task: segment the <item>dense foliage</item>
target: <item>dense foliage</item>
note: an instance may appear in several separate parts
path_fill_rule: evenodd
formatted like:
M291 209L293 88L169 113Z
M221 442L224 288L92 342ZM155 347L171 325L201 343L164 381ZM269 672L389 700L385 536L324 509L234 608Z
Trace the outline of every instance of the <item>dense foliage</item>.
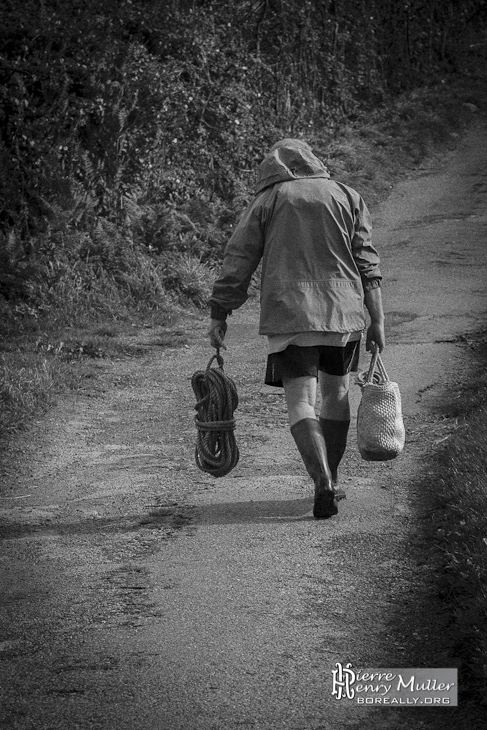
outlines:
M29 312L69 297L73 305L88 294L94 310L109 290L136 303L144 298L156 300L165 284L176 289L181 283L181 255L185 256L187 283L202 275L198 263L216 259L252 180L252 172L266 146L280 136L303 135L314 140L326 137L345 116L353 119L358 110L379 105L390 96L453 69L463 31L483 19L485 0L72 0L68 4L59 0L4 0L0 8L0 291L4 302L22 301Z

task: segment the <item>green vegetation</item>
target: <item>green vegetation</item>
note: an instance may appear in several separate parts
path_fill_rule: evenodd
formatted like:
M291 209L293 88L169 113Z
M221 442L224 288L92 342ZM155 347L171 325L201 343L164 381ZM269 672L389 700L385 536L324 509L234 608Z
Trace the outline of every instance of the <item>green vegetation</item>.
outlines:
M0 401L1 405L0 414L0 432L4 435L23 426L36 412L50 404L54 378L51 365L46 359L41 360L34 356L16 354L8 357L3 353L0 360Z
M487 429L487 333L477 335L472 346L473 369L463 384L455 387L443 408L450 423L455 424L437 448L429 466L435 476L425 478L422 490L431 499L433 540L439 590L450 619L448 640L452 656L460 666L460 679L461 701L470 701L483 706L487 704L487 493L485 486L487 455L487 442L485 436Z

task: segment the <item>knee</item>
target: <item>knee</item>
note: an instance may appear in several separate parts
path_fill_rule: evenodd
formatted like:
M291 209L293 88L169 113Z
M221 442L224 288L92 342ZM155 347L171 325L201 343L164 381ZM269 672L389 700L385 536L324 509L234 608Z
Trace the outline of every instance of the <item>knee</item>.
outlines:
M283 379L288 415L290 426L302 419L315 417L316 387L316 379L306 378Z
M348 376L341 377L337 376L328 376L321 381L322 405L320 415L325 418L330 418L336 420L349 420L350 416L349 393L349 380Z
M322 374L325 376L321 378L321 390L322 398L337 402L348 398L349 392L349 375L341 376L334 376L326 374Z

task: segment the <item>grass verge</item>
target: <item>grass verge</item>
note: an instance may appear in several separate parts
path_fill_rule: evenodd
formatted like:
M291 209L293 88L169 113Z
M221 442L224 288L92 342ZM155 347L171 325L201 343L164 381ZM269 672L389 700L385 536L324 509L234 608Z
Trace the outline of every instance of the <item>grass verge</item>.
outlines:
M61 392L91 390L98 375L101 362L146 356L150 348L170 348L187 346L186 332L168 322L163 326L160 318L151 323L147 316L144 320L144 337L140 338L141 321L122 322L90 323L77 327L57 328L47 322L37 328L10 335L0 345L0 451L7 447L12 434L26 427L33 418L40 415L53 405Z
M14 431L24 427L34 415L46 409L53 401L53 391L54 383L57 379L50 362L46 359L41 359L32 354L15 354L1 353L0 358L0 433L5 437Z
M478 335L472 345L472 369L465 381L454 390L445 405L449 418L453 419L456 426L437 448L432 458L430 474L425 480L423 491L429 494L434 502L432 506L432 533L439 594L450 619L448 644L451 648L451 658L459 668L459 684L461 701L487 706L487 491L485 487L487 456L487 330Z

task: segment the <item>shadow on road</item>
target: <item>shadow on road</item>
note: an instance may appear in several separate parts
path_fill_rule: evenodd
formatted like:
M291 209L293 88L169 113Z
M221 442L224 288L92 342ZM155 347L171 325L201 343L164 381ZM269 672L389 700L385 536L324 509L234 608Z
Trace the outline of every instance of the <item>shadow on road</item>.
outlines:
M315 521L312 512L312 497L304 499L230 502L195 507L191 506L180 506L156 508L145 514L137 515L125 515L117 519L111 518L101 518L59 523L52 522L38 523L6 522L0 526L0 539L14 539L32 535L74 535L131 532L146 528L153 529L168 528L173 530L195 524L222 524L253 523L275 521Z
M275 521L315 521L312 512L313 499L310 497L301 499L287 500L247 501L239 502L225 502L198 507L198 517L200 522L204 524L218 524L253 523Z

